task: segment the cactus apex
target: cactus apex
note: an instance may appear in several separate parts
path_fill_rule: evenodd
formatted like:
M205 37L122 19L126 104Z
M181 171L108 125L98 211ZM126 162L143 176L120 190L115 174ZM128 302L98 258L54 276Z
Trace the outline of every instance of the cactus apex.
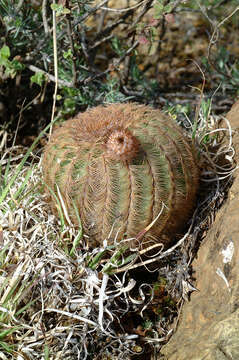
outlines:
M112 130L108 134L106 142L106 156L111 159L125 161L129 161L134 158L139 150L139 143L137 139L132 134L128 129L120 128Z

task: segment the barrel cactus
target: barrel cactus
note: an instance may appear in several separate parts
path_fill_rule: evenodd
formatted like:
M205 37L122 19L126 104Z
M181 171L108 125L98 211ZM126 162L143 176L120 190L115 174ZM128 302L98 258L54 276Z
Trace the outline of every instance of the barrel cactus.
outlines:
M88 235L92 244L101 244L105 238L109 243L124 238L133 238L149 225L154 224L140 241L145 244L150 238L165 244L184 226L190 215L195 204L195 200L198 183L198 171L193 146L182 130L171 118L148 106L127 103L95 107L67 121L54 132L44 151L43 162L43 175L46 188L50 189L51 199L54 209L58 207L56 199L60 194L69 217L76 226L80 217L84 233Z

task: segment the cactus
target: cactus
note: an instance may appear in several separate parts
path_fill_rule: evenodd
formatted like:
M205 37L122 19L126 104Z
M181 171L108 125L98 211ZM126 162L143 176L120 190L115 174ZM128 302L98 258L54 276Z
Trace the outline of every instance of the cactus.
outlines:
M97 106L65 122L62 126L55 130L44 151L43 162L43 176L48 188L52 189L56 195L60 193L72 222L77 224L79 218L76 213L76 208L78 209L84 231L89 237L93 244L101 244L107 237L112 243L116 235L118 240L124 237L134 237L151 223L161 213L157 220L143 238L142 243L146 243L147 239L155 239L166 244L184 226L190 215L194 206L198 182L198 173L193 146L177 124L159 111L146 106L129 103L127 104L114 104L106 106ZM56 207L56 196L51 196L53 207Z

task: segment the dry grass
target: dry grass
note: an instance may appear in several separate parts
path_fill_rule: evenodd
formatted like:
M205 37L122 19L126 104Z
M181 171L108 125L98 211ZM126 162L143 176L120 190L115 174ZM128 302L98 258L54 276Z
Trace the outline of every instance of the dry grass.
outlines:
M199 236L209 226L208 215L213 213L224 197L226 184L225 178L230 179L236 168L233 159L232 131L229 122L224 118L224 125L209 114L205 122L205 114L199 112L195 137L204 169L201 180L211 183L207 187L210 191L209 196L202 195L188 231L175 245L166 251L159 245L158 253L152 257L148 257L134 249L129 250L126 242L118 242L118 246L108 246L106 239L102 248L92 249L88 245L91 241L82 235L82 230L66 224L63 218L57 218L52 215L45 195L42 190L40 157L34 156L32 163L27 163L26 156L20 168L16 156L11 159L9 150L4 150L2 158L1 193L0 216L1 220L0 243L0 359L127 359L149 347L145 344L150 344L153 354L159 352L161 346L169 339L176 327L177 321L172 325L189 293L195 289L192 285L190 268ZM140 275L135 275L135 268L144 270L144 274L151 274L153 281L142 280ZM169 310L166 317L164 312L166 297ZM157 286L162 290L158 293ZM64 203L61 209L64 213ZM162 278L165 282L162 287Z

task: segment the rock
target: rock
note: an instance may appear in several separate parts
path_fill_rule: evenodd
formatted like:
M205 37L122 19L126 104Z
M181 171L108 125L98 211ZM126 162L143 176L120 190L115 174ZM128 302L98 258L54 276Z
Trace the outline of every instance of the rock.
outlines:
M160 350L167 360L239 360L239 200L239 171L235 171L235 179L224 204L218 212L214 223L203 242L199 250L197 258L193 263L193 267L195 271L196 287L199 291L192 294L190 302L185 304L182 313L178 328L176 332L167 344ZM235 131L233 144L236 152L237 162L239 162L239 102L238 100L226 117L230 122L232 127Z

